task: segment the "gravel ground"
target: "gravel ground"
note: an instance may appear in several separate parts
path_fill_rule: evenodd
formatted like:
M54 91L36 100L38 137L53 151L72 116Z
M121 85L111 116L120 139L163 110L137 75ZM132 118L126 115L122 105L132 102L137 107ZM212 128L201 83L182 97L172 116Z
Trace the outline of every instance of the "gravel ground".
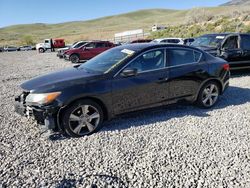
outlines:
M121 117L106 123L105 127L99 132L93 135L75 139L71 138L65 138L59 135L49 137L42 133L38 126L33 121L22 118L13 112L14 96L20 93L18 85L24 81L40 74L72 66L69 62L65 62L56 58L55 53L38 54L34 52L11 52L9 53L0 53L0 169L0 187L141 187L250 187L250 77L250 71L234 75L230 82L231 86L221 98L217 106L209 110L200 109L194 106L186 105L176 105L144 112L139 112Z

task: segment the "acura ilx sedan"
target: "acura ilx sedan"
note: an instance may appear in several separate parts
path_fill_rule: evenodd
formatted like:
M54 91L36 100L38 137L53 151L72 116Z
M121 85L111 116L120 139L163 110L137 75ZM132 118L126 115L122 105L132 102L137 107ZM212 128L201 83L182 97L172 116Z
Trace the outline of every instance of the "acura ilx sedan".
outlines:
M229 79L230 75L228 63L222 59L214 57L203 51L193 47L171 44L162 44L147 43L143 44L137 44L125 45L113 48L99 55L83 64L61 71L52 73L35 78L22 84L21 87L23 91L19 96L15 98L16 104L15 106L16 112L24 116L33 116L38 123L56 131L61 131L73 137L78 137L91 134L98 130L104 122L124 113L170 104L185 100L189 102L194 103L203 108L209 108L215 105L221 95L229 85Z

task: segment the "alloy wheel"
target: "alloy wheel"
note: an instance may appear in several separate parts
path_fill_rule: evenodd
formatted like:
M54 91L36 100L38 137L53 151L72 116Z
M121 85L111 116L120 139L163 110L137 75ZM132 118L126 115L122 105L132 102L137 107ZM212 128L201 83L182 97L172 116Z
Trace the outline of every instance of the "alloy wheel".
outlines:
M79 61L79 57L76 55L72 55L70 59L72 63L78 63Z
M73 132L77 135L81 136L86 135L94 131L98 125L100 121L100 114L97 109L93 106L89 105L83 105L78 107L70 114L69 119L69 126L72 132Z
M209 107L213 106L216 102L218 98L219 94L219 91L218 86L212 83L208 85L206 85L208 86L204 88L202 95L202 103L205 105L203 106Z

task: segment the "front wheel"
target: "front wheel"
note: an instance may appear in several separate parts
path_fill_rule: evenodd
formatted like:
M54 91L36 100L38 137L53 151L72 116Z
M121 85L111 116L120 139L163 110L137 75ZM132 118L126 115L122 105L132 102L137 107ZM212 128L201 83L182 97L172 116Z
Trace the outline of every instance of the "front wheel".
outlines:
M46 51L42 48L39 48L39 53L44 53Z
M93 133L99 130L102 124L103 120L103 111L101 107L98 104L91 100L79 100L70 107L63 113L62 118L62 122L63 128L66 134L73 137L79 137L92 134Z
M70 61L73 63L78 63L79 61L80 60L78 55L74 54L70 56Z
M218 84L215 82L208 82L202 87L199 93L197 100L198 105L201 107L205 108L209 108L213 106L217 103L219 96L220 92Z

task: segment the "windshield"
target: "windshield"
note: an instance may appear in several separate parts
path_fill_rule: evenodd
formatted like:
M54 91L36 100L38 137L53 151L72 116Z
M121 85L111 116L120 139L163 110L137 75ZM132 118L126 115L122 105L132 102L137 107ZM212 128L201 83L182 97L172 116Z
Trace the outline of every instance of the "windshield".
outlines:
M108 72L121 63L126 59L134 54L134 51L126 49L120 49L122 48L116 49L118 48L113 48L113 49L106 51L97 56L83 64L78 68L82 68L85 69L88 71L98 72L102 73L106 73Z
M212 36L202 36L198 38L194 39L196 40L190 45L197 47L203 47L201 46L208 47L217 47L218 45L219 44L220 44L225 37L225 36L220 35L216 36L218 35L214 35Z
M79 48L88 42L78 42L80 43L77 43L71 47L75 49L77 48Z

